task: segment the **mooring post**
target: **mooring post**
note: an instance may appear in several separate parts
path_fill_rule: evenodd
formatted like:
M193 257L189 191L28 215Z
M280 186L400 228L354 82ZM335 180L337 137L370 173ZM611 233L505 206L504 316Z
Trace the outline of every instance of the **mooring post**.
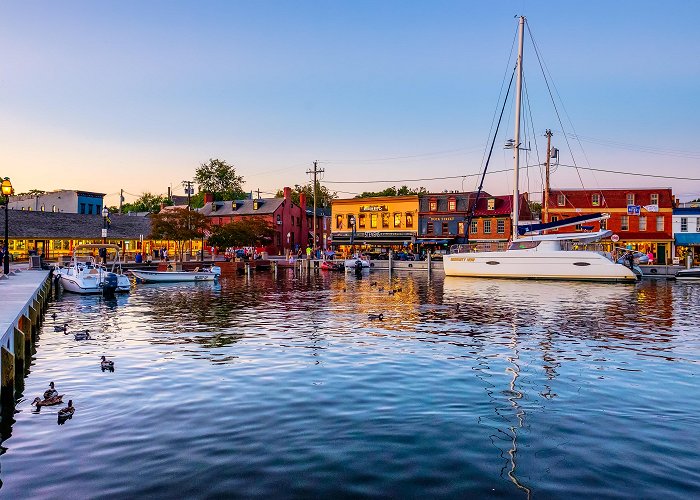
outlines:
M26 346L25 335L21 330L16 327L14 329L14 341L15 371L15 380L21 380L24 376L26 364L25 363L26 355L25 350Z
M15 370L14 355L3 345L0 349L0 362L2 367L1 380L0 397L3 406L11 404L14 404L14 390Z
M429 250L427 253L427 262L428 276L430 279L432 272L431 254Z

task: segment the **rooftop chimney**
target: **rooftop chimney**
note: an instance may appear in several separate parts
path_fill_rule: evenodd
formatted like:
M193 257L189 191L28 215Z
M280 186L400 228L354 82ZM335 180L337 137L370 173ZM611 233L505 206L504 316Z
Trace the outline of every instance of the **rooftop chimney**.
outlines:
M299 195L299 204L302 210L306 210L306 194L302 192Z
M204 203L210 203L214 201L214 197L213 193L204 192Z
M291 188L289 187L284 187L284 199L287 200L291 201Z

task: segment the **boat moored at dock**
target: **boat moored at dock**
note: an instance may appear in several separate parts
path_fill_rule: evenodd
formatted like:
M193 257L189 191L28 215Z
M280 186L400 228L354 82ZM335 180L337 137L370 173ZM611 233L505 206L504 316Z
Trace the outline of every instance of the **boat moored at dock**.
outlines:
M132 270L131 272L140 282L147 283L191 282L214 281L221 275L221 267L213 265L209 268L201 270L197 269L190 271L179 271L171 270L161 271L139 270Z

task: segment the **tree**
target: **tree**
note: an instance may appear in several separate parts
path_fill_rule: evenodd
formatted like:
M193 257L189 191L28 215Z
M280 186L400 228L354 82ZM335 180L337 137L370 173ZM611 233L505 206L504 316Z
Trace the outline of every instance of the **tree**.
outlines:
M26 192L20 193L16 195L18 196L29 195L34 196L38 196L46 193L46 191L45 190L37 189L31 189Z
M223 248L228 247L255 246L264 246L268 244L274 233L274 229L268 220L258 217L246 217L238 221L234 221L228 224L221 226L214 226L213 233L208 240L210 245Z
M355 198L381 197L392 196L400 196L413 195L424 194L428 192L424 187L414 188L410 188L406 185L402 185L398 190L395 186L390 187L378 192L363 192Z
M306 196L306 202L308 207L313 207L313 200L314 196L312 184L307 184L303 186L295 185L291 198L293 203L299 205L300 195L303 192ZM333 199L339 198L336 192L332 192L326 187L321 185L318 181L316 190L318 195L317 207L330 207ZM284 191L280 188L275 195L276 198L280 198L284 196Z
M210 227L208 218L204 215L198 212L189 210L185 208L174 208L151 215L151 232L150 239L175 241L176 245L176 252L181 261L184 248L184 242L189 240L201 238Z
M533 218L538 219L541 217L542 211L542 204L538 202L529 202L530 208L531 213Z
M158 213L161 209L161 205L168 206L173 204L171 200L165 196L155 195L149 192L143 192L140 197L133 202L129 203L124 203L122 207L122 213L135 212L141 212ZM116 207L111 207L110 211ZM118 208L115 209L118 213Z
M213 194L217 200L232 200L245 198L246 193L242 190L243 182L243 177L236 175L235 168L224 161L217 159L210 159L208 163L202 164L196 169L194 179L198 185L200 190L206 192Z

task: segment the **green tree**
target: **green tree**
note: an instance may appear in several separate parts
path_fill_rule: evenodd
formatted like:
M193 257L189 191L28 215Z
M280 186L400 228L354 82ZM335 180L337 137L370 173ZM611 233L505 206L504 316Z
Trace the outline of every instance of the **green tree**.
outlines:
M159 213L161 209L161 205L169 206L172 205L172 201L165 196L155 195L149 192L145 192L137 199L130 203L124 203L122 207L122 213L137 212ZM118 213L118 208L112 206L110 210L111 213L113 208L115 208Z
M29 195L36 196L41 195L46 193L46 191L45 190L37 189L31 189L26 192L20 193L16 195L18 196Z
M268 245L274 233L274 229L268 220L258 217L246 217L238 221L234 221L228 224L221 226L213 226L212 233L208 240L209 244L221 248L232 247Z
M424 187L414 188L410 188L406 185L402 185L398 190L395 186L390 187L378 192L364 192L356 196L356 198L380 197L395 196L400 196L413 195L424 194L428 192Z
M314 196L312 184L307 184L305 185L295 185L292 194L292 202L299 205L300 195L302 192L306 195L307 205L309 207L313 207L313 200ZM339 198L336 192L331 192L327 187L320 185L320 182L317 182L317 192L318 196L317 207L330 207L333 199ZM280 198L284 196L284 192L283 189L278 189L275 195L276 198Z
M538 202L531 202L529 204L530 206L530 210L533 218L538 219L541 217L542 209L542 204Z
M219 159L210 159L208 163L202 164L196 169L194 179L199 187L200 191L212 193L217 200L232 200L245 198L246 193L243 190L243 177L237 175L234 167Z
M184 243L187 241L201 238L210 227L208 218L203 214L183 208L174 208L151 215L151 232L150 239L174 241L176 244L176 252L181 261L184 248Z

